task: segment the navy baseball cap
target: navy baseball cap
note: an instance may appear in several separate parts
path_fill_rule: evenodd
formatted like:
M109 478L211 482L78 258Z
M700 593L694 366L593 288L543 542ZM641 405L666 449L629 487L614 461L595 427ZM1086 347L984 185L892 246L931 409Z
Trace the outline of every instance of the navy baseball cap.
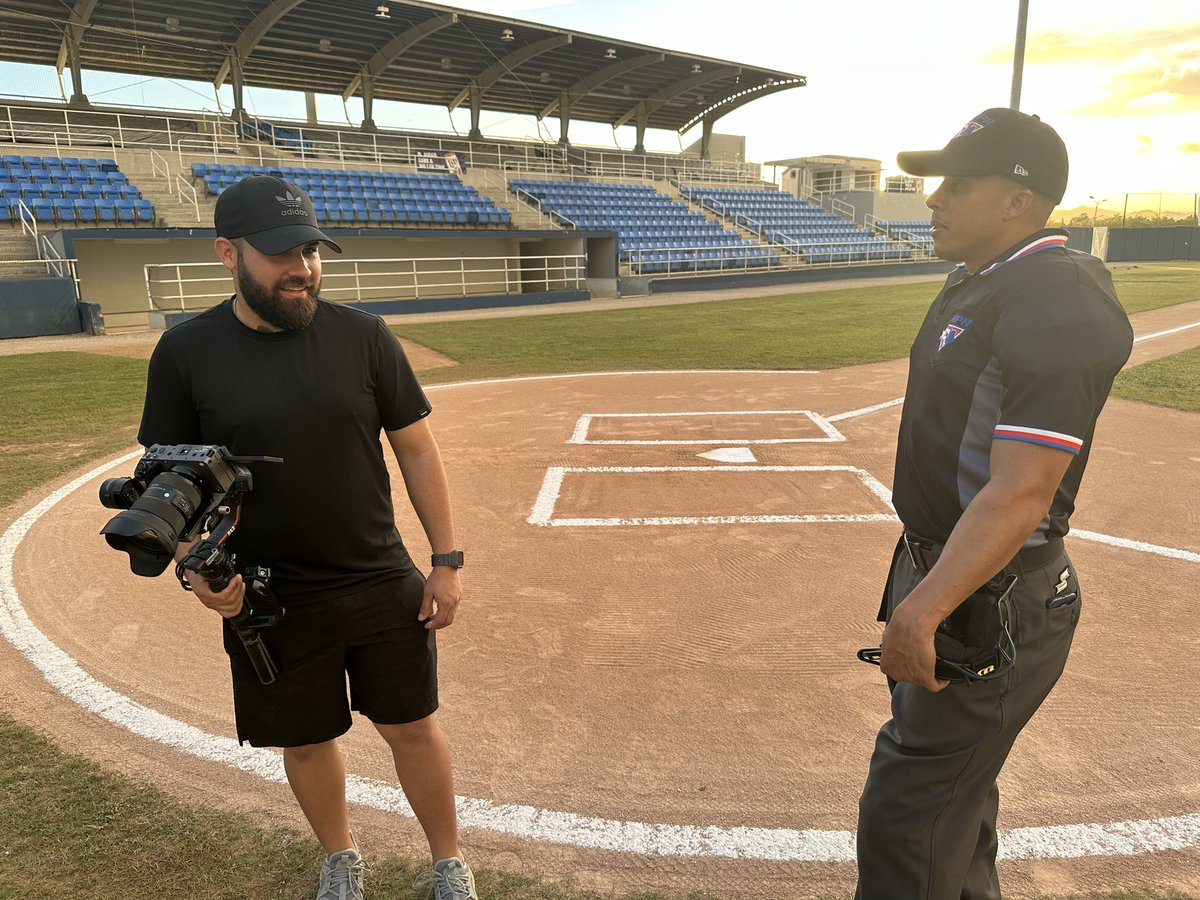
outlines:
M341 254L341 247L316 227L317 219L312 201L303 190L281 178L263 175L246 177L223 191L218 197L214 219L215 230L218 237L243 238L262 254L280 255L300 245L319 240Z
M1009 178L1044 195L1057 203L1062 199L1068 179L1068 158L1065 144L1055 130L1037 117L1007 108L991 108L975 116L939 151L911 151L898 153L897 162L902 171L919 176L970 176L997 175Z

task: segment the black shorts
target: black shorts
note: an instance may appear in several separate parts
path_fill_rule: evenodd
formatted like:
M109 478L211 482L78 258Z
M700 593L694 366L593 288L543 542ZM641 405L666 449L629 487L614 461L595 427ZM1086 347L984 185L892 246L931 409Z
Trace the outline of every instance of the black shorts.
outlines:
M417 620L424 594L425 576L416 570L350 594L334 595L289 607L279 623L260 632L279 670L274 683L262 685L239 638L227 622L223 625L224 644L231 666L238 741L257 747L290 747L324 742L342 735L351 727L351 710L359 711L377 724L399 724L418 721L438 709L435 632Z

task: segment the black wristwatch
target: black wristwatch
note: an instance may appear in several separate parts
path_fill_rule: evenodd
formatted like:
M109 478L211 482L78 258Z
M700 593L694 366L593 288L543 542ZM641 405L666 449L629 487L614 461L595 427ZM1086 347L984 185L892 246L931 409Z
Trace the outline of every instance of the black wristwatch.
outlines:
M444 566L459 569L463 568L464 564L464 553L460 550L454 550L453 552L441 554L435 553L431 555L431 565L434 567Z

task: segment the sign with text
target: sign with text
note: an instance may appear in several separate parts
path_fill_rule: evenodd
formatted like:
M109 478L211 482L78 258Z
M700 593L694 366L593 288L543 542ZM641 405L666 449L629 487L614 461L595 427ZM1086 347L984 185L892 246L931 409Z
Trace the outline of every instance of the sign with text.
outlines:
M449 172L456 175L461 175L466 170L466 166L463 162L458 153L450 151L424 150L415 150L414 154L416 167L419 171L434 171Z

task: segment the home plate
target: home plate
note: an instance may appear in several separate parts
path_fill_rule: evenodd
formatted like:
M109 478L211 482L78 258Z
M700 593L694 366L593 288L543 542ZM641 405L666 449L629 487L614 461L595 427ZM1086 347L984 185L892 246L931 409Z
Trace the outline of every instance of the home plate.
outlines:
M733 447L729 448L721 448L698 454L697 457L713 461L728 463L756 463L757 459L748 447Z

